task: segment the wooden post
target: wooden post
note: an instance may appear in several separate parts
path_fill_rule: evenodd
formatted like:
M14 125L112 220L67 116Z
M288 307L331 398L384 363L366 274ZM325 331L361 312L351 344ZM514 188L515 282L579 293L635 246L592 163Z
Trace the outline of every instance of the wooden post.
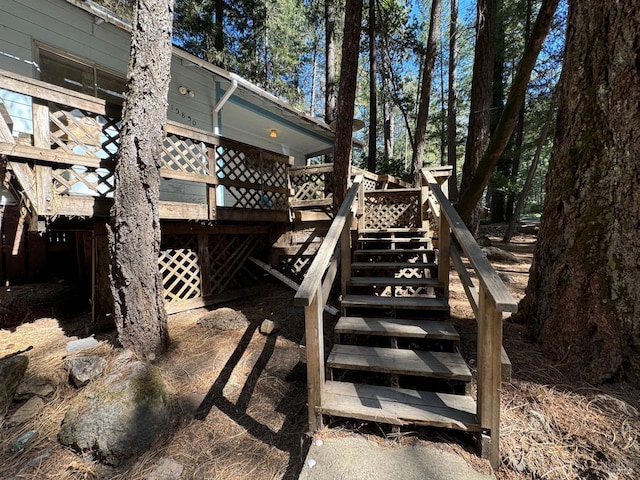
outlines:
M47 104L37 103L35 100L32 105L33 131L33 141L35 147L46 149L50 149L51 145L50 132L49 108Z
M216 220L217 205L217 201L216 192L217 184L215 185L207 185L208 207L208 216L210 220ZM216 164L216 150L215 146L208 146L208 175L217 181Z
M307 369L308 403L309 432L315 432L323 427L322 414L316 409L322 405L325 377L324 364L323 309L322 288L318 287L310 305L305 307L306 356Z
M37 194L37 211L42 214L50 215L54 214L52 206L53 194L53 184L52 167L37 165L35 167L36 188Z
M211 290L211 273L209 251L209 234L197 234L198 244L198 253L200 270L200 274L202 297L205 297L213 293Z
M503 328L501 312L496 309L485 289L480 284L479 292L478 341L477 359L478 363L477 398L477 414L481 427L489 430L490 439L488 451L481 451L482 456L489 459L494 470L498 469L500 462L499 444L500 434L500 402L502 333Z
M347 286L351 278L351 227L354 216L352 212L350 212L342 230L340 240L340 251L341 259L340 263L341 273L341 291L343 296L347 294Z
M438 280L443 286L443 294L445 299L449 299L450 257L450 248L451 234L449 224L445 215L441 212L439 219L439 231L438 246L439 250L438 259Z

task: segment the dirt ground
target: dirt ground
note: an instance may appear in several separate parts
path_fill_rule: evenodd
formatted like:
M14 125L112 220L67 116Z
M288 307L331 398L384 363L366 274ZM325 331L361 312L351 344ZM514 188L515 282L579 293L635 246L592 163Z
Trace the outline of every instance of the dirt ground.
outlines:
M184 467L182 479L297 479L309 444L306 438L306 374L299 343L303 335L303 310L292 306L293 291L268 279L262 296L230 302L226 306L243 312L251 323L246 330L221 332L196 325L204 309L173 315L169 321L171 347L168 353L156 361L169 390L173 415L171 426L150 451L117 469L76 454L58 444L55 438L69 401L78 391L69 384L64 365L66 342L84 335L88 314L63 315L64 310L38 300L40 291L59 299L66 285L14 287L0 290L0 313L12 315L0 332L0 357L32 345L27 378L44 378L54 386L54 392L46 398L44 410L30 422L16 427L0 426L0 479L147 479L161 460L169 457ZM497 474L499 480L550 479L640 479L640 426L638 386L618 382L599 386L586 385L543 356L526 335L526 326L505 320L504 344L513 365L512 381L503 384L501 434L502 467ZM458 453L478 470L488 467L475 456L470 436L422 428L399 432L365 422L334 423L322 435L364 434L381 442L431 442ZM498 242L493 245L512 251L520 262L494 265L508 281L508 286L516 299L522 298L527 281L534 236L517 236L508 248ZM475 320L456 275L452 275L451 300L453 321L461 332L463 353L471 369L475 369ZM34 440L21 452L12 453L10 447L24 432L38 430ZM283 328L277 335L263 336L258 331L259 324L266 318L276 320ZM106 341L95 349L112 358L115 354L113 332L95 336ZM498 227L486 231L495 243L501 232ZM331 327L331 318L326 316L327 329ZM20 405L14 402L9 414Z

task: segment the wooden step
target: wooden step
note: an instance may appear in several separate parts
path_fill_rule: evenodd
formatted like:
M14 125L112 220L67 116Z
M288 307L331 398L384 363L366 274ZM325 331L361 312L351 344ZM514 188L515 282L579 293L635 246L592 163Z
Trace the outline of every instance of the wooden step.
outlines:
M416 248L418 249L367 249L355 250L354 253L355 256L371 255L406 255L435 254L435 251L432 249Z
M320 409L323 414L398 425L409 425L430 426L468 431L481 431L476 415L476 403L470 396L428 392L407 389L327 381L324 388L323 403Z
M394 234L404 234L427 233L431 231L429 228L409 227L411 228L395 228L373 229L360 229L359 232L364 235L369 235L389 233Z
M351 267L354 269L389 269L391 270L396 269L398 270L407 268L424 269L432 269L437 268L437 264L433 262L417 262L413 263L409 262L352 262Z
M396 243L409 244L413 243L417 244L422 243L429 243L432 239L429 237L370 237L361 237L357 238L359 242L368 243Z
M368 308L382 308L405 309L422 309L436 311L449 311L448 301L440 298L410 297L399 297L366 295L358 295L348 294L343 297L342 302L342 307L351 308L355 307Z
M379 372L400 375L407 375L470 382L472 378L471 373L460 353L421 351L415 350L335 344L327 361L327 367L333 369L368 371Z
M417 287L425 287L442 288L443 286L441 282L439 282L437 278L407 278L385 277L355 277L355 276L350 279L349 285L354 286L394 286Z
M335 327L335 333L340 334L353 334L427 339L434 340L445 340L459 343L459 335L451 322L443 321L403 319L369 318L353 316L342 316L338 321Z

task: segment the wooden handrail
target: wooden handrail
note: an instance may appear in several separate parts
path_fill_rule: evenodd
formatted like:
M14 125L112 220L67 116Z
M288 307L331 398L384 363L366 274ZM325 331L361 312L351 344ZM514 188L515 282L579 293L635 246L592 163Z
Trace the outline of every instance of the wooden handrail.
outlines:
M342 267L341 285L344 291L350 270L351 240L351 229L356 213L360 208L363 195L363 176L358 174L349 190L344 201L335 217L323 242L316 254L313 262L294 298L294 304L305 307L305 325L309 429L315 431L322 427L322 415L318 409L323 403L325 381L324 332L323 311L339 267Z
M498 310L504 312L517 312L517 304L494 269L491 265L457 212L441 190L434 176L428 170L423 169L424 177L440 207L440 214L445 216L452 232L476 273L480 283L486 291Z
M334 219L321 246L317 252L315 257L299 289L294 298L294 304L298 306L306 306L310 305L320 286L324 275L328 268L332 257L334 255L349 214L353 209L357 195L363 180L362 175L358 175L354 180L346 196L344 201Z

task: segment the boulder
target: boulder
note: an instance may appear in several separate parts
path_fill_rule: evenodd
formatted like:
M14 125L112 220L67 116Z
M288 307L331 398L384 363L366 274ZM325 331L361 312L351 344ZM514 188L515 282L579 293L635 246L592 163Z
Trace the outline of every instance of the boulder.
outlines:
M249 325L249 322L246 317L241 311L237 311L227 307L223 307L203 314L198 320L197 324L204 327L221 331L225 331L246 329Z
M184 469L183 465L170 458L161 458L147 477L147 480L178 480L181 476Z
M15 397L17 399L27 399L35 395L42 397L47 397L55 390L52 384L48 379L41 377L32 377L20 384L16 392Z
M40 413L44 407L44 402L39 396L34 396L29 399L8 418L7 423L9 427L21 425L40 414Z
M86 385L91 381L101 376L104 370L106 361L103 357L97 356L85 356L81 357L71 358L67 359L67 368L69 372L69 376L71 380L76 387L81 387Z
M492 245L492 242L490 238L486 236L481 236L477 238L477 244L482 247L487 247Z
M18 388L23 379L28 366L29 360L27 356L23 355L18 355L0 360L0 420L2 420L8 408L11 403Z
M483 247L482 250L487 258L488 260L503 263L519 263L518 259L515 255L511 253L496 247L489 246L487 247Z
M104 378L92 382L78 394L65 415L58 437L59 442L79 452L92 454L96 459L115 466L149 448L161 432L167 430L169 418L168 398L164 384L158 370L136 359L133 353L125 351L112 362Z

